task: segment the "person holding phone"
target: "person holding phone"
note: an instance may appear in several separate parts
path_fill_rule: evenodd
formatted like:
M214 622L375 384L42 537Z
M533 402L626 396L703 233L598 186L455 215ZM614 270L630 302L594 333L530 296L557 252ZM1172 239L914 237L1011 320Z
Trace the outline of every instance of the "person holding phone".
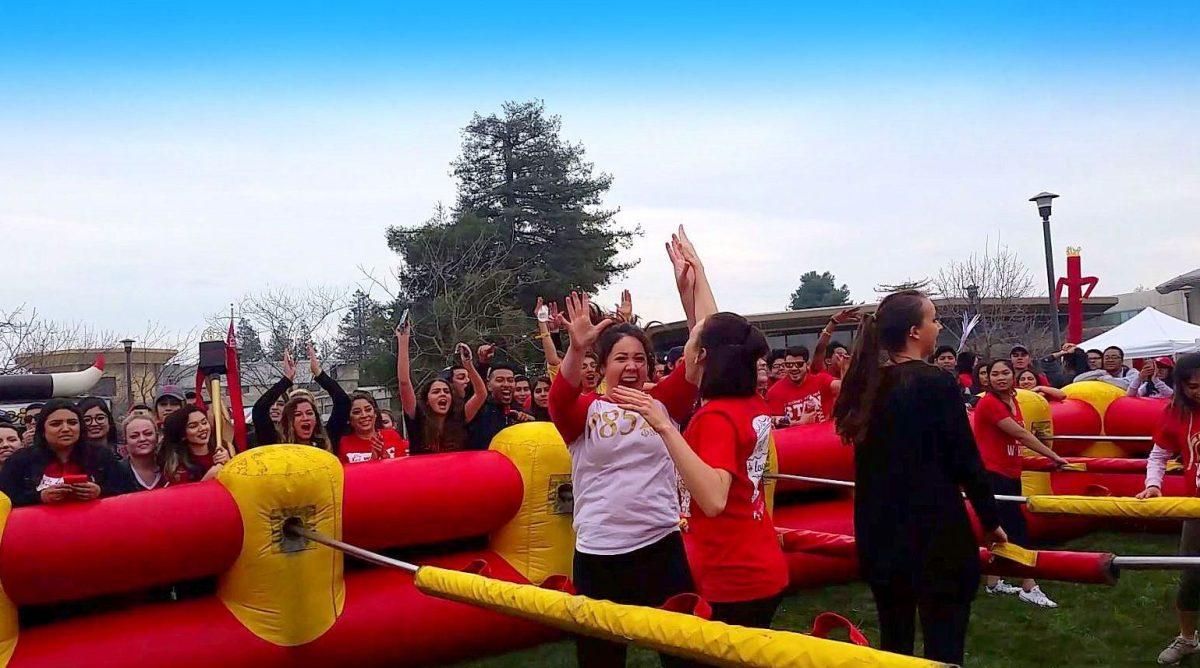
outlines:
M1127 396L1134 397L1151 397L1168 399L1173 397L1174 391L1168 382L1174 363L1168 356L1163 358L1146 360L1135 379L1130 382L1127 392Z
M280 400L291 391L293 395L300 390L293 390L296 373L296 364L290 351L284 351L282 378L257 400L252 410L252 417L257 445L267 445L281 443L285 433L296 434L295 424L285 429L283 425L285 404L279 404ZM313 380L329 394L332 404L330 416L325 426L324 438L335 451L341 436L348 431L351 399L339 383L324 372L314 346L311 342L305 347Z
M133 481L112 450L87 443L84 438L83 415L71 401L62 399L47 401L35 421L32 445L13 454L0 470L0 490L10 498L14 506L84 501L128 492L133 489Z
M474 390L466 400L452 388L451 382L439 377L431 379L422 385L419 391L415 391L410 372L410 348L411 326L403 323L396 328L397 348L397 374L404 421L409 439L409 452L414 455L458 451L467 448L467 425L475 418L487 397L486 385L472 361L471 348L462 342L457 345L458 362L468 375Z

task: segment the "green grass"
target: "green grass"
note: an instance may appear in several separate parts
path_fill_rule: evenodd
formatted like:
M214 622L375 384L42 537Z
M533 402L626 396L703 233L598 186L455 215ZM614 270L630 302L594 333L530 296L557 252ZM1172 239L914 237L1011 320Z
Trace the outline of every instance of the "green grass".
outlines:
M1158 652L1178 633L1173 610L1177 576L1176 572L1132 571L1124 573L1115 587L1044 582L1043 589L1061 605L1057 610L1040 610L1019 602L1015 597L994 598L981 593L973 607L967 647L967 664L975 668L1005 668L1069 666L1153 666ZM803 592L785 599L775 619L775 628L808 632L813 617L823 611L837 612L859 625L874 645L878 642L878 627L869 590L859 583ZM1175 554L1178 536L1100 533L1069 542L1061 548L1084 551L1106 551L1124 555ZM459 668L571 667L575 665L573 642L563 641L501 656L459 664ZM630 666L647 667L660 665L655 654L636 648L631 653Z

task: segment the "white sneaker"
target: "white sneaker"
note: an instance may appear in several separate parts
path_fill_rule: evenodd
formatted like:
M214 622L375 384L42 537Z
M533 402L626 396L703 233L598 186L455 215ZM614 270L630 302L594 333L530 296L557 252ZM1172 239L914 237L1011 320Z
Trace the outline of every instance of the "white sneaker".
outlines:
M1021 591L1019 595L1019 599L1024 602L1030 603L1037 606L1047 608L1057 608L1058 604L1046 596L1039 587L1035 585L1030 591Z
M993 585L985 587L986 593L994 595L1013 595L1022 593L1023 590L1019 587L1011 585L1002 580L999 580Z
M1187 656L1200 652L1200 641L1195 636L1191 639L1187 639L1180 635L1175 638L1170 645L1161 652L1157 660L1159 664L1168 665L1177 665Z

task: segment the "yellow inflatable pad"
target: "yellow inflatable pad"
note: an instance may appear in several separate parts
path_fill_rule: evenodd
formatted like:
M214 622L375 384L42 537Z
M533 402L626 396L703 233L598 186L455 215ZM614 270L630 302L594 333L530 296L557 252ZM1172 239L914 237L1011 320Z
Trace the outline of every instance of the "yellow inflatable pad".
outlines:
M0 586L0 666L7 666L15 651L19 633L18 610ZM0 494L0 535L1 537L12 509L11 500L5 494Z
M477 605L572 632L624 643L632 643L675 655L720 666L812 668L863 668L876 666L915 667L945 666L939 663L796 633L740 627L702 619L694 616L646 607L623 605L536 587L501 581L467 573L426 566L419 569L414 582L422 592L442 598Z
M1141 500L1130 497L1099 497L1059 495L1028 497L1028 509L1033 513L1083 515L1101 517L1149 518L1168 519L1200 519L1200 498L1184 497L1160 497Z

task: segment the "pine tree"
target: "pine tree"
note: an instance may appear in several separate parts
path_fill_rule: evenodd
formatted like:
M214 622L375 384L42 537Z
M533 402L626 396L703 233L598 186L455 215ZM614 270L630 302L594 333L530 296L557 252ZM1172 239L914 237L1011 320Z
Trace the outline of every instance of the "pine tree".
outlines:
M249 362L261 361L266 355L258 332L250 322L243 318L238 320L236 328L236 335L240 359Z
M844 283L841 287L836 286L835 277L829 272L818 273L814 271L808 271L802 275L799 287L792 293L789 308L793 310L820 307L844 305L849 304L849 289Z

